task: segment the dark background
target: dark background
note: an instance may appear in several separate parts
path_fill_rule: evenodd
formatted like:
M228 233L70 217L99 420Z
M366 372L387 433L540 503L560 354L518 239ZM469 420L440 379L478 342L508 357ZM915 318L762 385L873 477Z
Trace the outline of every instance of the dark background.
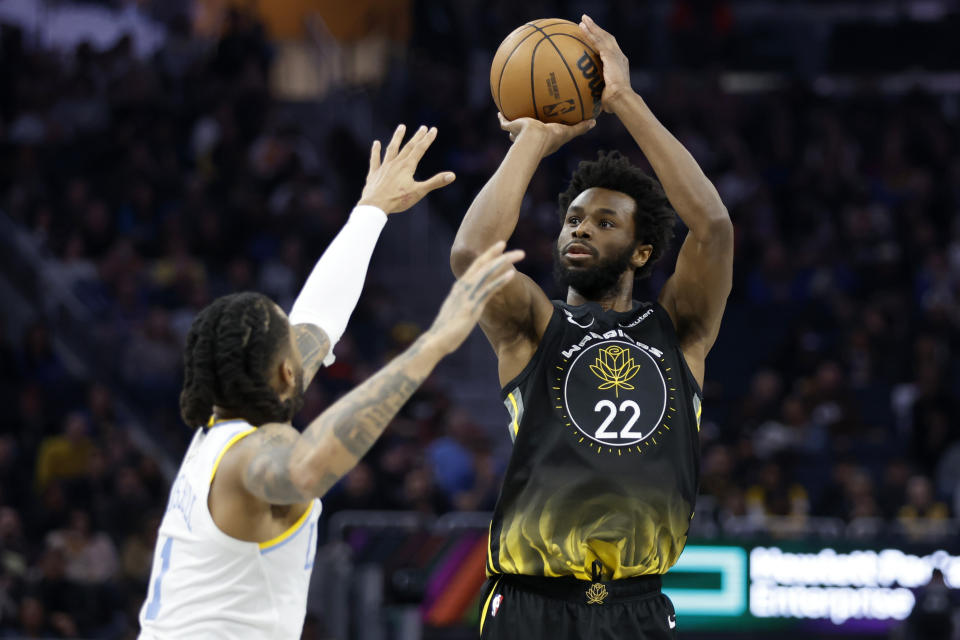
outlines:
M298 422L301 426L403 348L429 322L452 279L446 261L453 234L469 202L498 164L509 144L496 121L486 77L493 51L507 33L530 18L592 16L615 35L632 63L634 87L713 179L736 226L735 281L720 337L707 362L702 440L702 492L691 536L814 539L825 534L869 545L948 544L955 539L960 479L960 359L960 16L956 2L711 1L447 2L436 1L240 4L229 10L214 3L25 3L34 14L0 6L0 302L0 425L0 629L4 633L113 638L133 636L171 476L190 436L176 413L183 339L194 314L216 296L248 288L263 291L288 308L315 260L342 224L362 189L370 140L387 136L396 123L437 125L441 134L422 164L422 174L453 169L458 181L389 224L334 366L320 373ZM360 466L326 497L323 522L343 510L397 510L425 517L491 509L510 448L490 350L476 335L414 397ZM646 162L615 118L605 114L594 131L547 159L531 185L513 244L528 250L522 269L552 293L550 250L558 231L556 197L577 162L602 149L619 149L643 166ZM310 638L345 628L312 595ZM673 267L674 251L637 290L637 297L654 297ZM387 591L383 617L388 633L405 638L389 607L404 600ZM88 11L106 17L92 36L76 36ZM325 549L341 540L325 532ZM447 626L432 637L455 637Z

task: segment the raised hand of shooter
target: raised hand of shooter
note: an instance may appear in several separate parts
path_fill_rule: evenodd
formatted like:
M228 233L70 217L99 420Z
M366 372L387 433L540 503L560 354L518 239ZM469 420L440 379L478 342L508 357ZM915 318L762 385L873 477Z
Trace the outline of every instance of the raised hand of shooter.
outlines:
M388 215L406 210L418 202L429 192L452 183L456 176L451 172L441 172L424 181L415 181L414 174L420 161L429 147L436 138L438 129L421 126L404 146L400 147L407 127L401 123L396 129L381 158L381 144L378 139L372 143L368 172L365 185L358 205L372 205L378 207Z
M595 126L596 122L592 118L573 125L558 123L545 123L533 118L524 117L513 120L508 120L498 111L498 118L502 129L508 132L511 142L515 141L522 135L528 135L537 136L541 143L541 158L548 156L572 139L587 132Z
M583 14L579 26L586 39L598 53L601 59L603 68L604 89L601 98L603 110L612 113L620 100L633 92L630 80L629 61L620 48L615 37L600 27L588 15Z

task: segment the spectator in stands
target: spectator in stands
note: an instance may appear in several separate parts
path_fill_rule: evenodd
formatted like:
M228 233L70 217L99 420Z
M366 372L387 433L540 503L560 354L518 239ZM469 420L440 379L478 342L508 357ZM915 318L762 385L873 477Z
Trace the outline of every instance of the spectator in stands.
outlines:
M33 596L28 596L21 599L19 606L18 623L3 630L3 637L12 638L47 638L56 636L63 637L76 637L76 628L68 617L58 617L59 625L55 626L53 622L53 616L48 616L42 600Z
M933 484L928 477L921 475L913 475L907 483L907 502L900 510L898 514L898 520L910 537L920 538L933 534L937 534L943 532L941 526L949 515L948 506L934 497Z
M334 490L324 498L324 509L327 514L346 509L357 510L376 510L386 507L377 483L376 476L368 463L360 462L343 479Z
M29 600L35 597L44 605L44 617L52 627L55 621L59 631L58 635L69 637L77 635L78 626L77 619L78 613L82 611L84 604L81 589L66 577L64 553L59 549L47 548L41 556L39 563L39 575L32 576L26 589L27 594L21 601L21 610L25 603L32 608ZM31 616L40 617L40 612L31 610Z
M23 342L24 346L21 359L21 367L25 378L48 385L54 385L60 382L64 375L64 371L58 358L54 352L49 331L45 325L37 323L29 327L24 336Z
M893 520L898 516L900 509L907 503L907 490L908 482L912 474L909 464L902 458L894 458L887 463L884 470L883 478L879 493L879 499L883 517L888 520Z
M747 513L756 519L761 519L766 516L790 517L793 522L788 526L797 528L803 525L809 513L809 500L805 489L797 483L790 483L784 479L782 462L771 462L764 463L760 470L758 482L748 489L745 497Z
M303 256L327 244L355 197L367 150L356 145L357 133L371 121L427 121L438 125L437 158L457 171L459 180L430 204L435 217L457 223L464 203L493 170L506 142L493 119L485 75L462 70L483 63L501 38L534 11L520 2L491 11L484 3L414 3L432 19L413 20L412 46L381 89L338 95L319 105L277 104L267 95L272 49L261 24L243 8L231 14L219 39L193 38L186 15L175 20L159 56L139 61L128 38L103 51L85 44L64 55L41 49L43 42L3 25L0 42L0 209L47 262L46 276L71 289L93 318L74 357L95 368L95 382L74 379L54 346L69 339L60 323L0 314L0 396L10 408L0 433L0 579L13 586L0 606L4 632L89 635L111 622L101 611L111 594L82 590L64 576L64 548L37 548L53 531L109 558L120 548L126 581L141 576L147 547L139 518L163 508L168 492L156 451L135 453L125 404L163 450L181 455L188 433L176 417L180 346L194 314L214 296L241 288L267 289L282 305L306 274ZM951 100L923 94L881 95L868 87L849 97L820 95L800 80L786 89L735 95L704 78L651 74L648 95L715 181L737 222L736 283L704 392L702 493L715 505L696 514L720 525L747 516L761 533L772 514L805 524L807 515L849 520L878 514L916 535L960 509L955 419L960 391L960 138ZM489 507L509 441L491 388L491 415L467 417L440 380L431 380L402 412L385 439L327 500L325 509L370 508L415 509L429 513ZM386 281L370 283L349 331L337 347L337 361L306 394L313 415L413 338L420 329L402 309L402 296ZM729 2L676 2L669 26L625 3L598 3L637 33L658 32L661 42L637 37L623 47L671 50L681 41L709 36L691 51L699 65L705 52L727 57L739 36ZM551 158L532 183L516 239L528 252L526 271L550 288L551 252L544 231L553 229L556 194L571 158L585 155L578 140ZM587 146L616 147L618 134L600 118ZM496 424L483 442L449 432L465 422ZM143 593L133 588L117 610L137 610ZM102 545L90 521L105 529L114 552ZM87 525L71 517L75 506L89 515ZM935 490L926 477L939 468Z
M36 483L39 490L43 491L51 481L59 479L75 479L86 473L94 446L88 434L89 428L86 416L80 412L73 412L65 417L62 435L48 437L41 443L36 462Z
M435 485L433 476L429 467L424 464L416 464L404 476L399 505L402 509L416 511L427 514L436 515L446 512L450 509L450 503L439 488Z
M102 584L113 579L118 569L118 560L116 548L110 538L104 532L92 530L90 513L77 509L72 511L68 528L51 532L47 538L47 547L63 552L65 564L65 574L68 580L78 584Z
M933 569L930 580L927 585L916 591L914 607L908 619L908 631L910 635L910 640L953 640L953 616L957 609L957 595L946 584L943 572L939 569Z
M125 537L121 551L121 573L125 584L131 589L145 593L151 570L157 532L161 518L160 510L150 510L139 518L139 525L131 535Z

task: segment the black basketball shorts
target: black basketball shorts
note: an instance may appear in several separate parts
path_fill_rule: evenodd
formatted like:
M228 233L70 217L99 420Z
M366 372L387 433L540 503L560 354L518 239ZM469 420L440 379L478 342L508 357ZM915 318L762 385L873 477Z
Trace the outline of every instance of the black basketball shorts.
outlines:
M661 593L661 576L645 576L623 580L594 583L568 578L544 578L501 574L488 579L484 586L480 616L480 639L488 640L664 640L677 638L675 610L668 597Z

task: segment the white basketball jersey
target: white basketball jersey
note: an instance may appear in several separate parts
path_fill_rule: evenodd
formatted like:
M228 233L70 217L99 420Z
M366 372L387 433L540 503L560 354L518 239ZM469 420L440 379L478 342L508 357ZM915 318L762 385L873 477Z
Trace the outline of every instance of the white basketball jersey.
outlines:
M215 424L206 430L198 429L186 454L171 490L166 511L159 530L147 598L140 612L141 638L161 640L191 638L231 639L300 638L305 615L308 586L316 552L317 524L321 509L321 501L315 500L299 520L283 534L265 543L246 542L228 536L216 526L208 508L208 493L219 462L229 447L256 429L243 420L234 420Z

